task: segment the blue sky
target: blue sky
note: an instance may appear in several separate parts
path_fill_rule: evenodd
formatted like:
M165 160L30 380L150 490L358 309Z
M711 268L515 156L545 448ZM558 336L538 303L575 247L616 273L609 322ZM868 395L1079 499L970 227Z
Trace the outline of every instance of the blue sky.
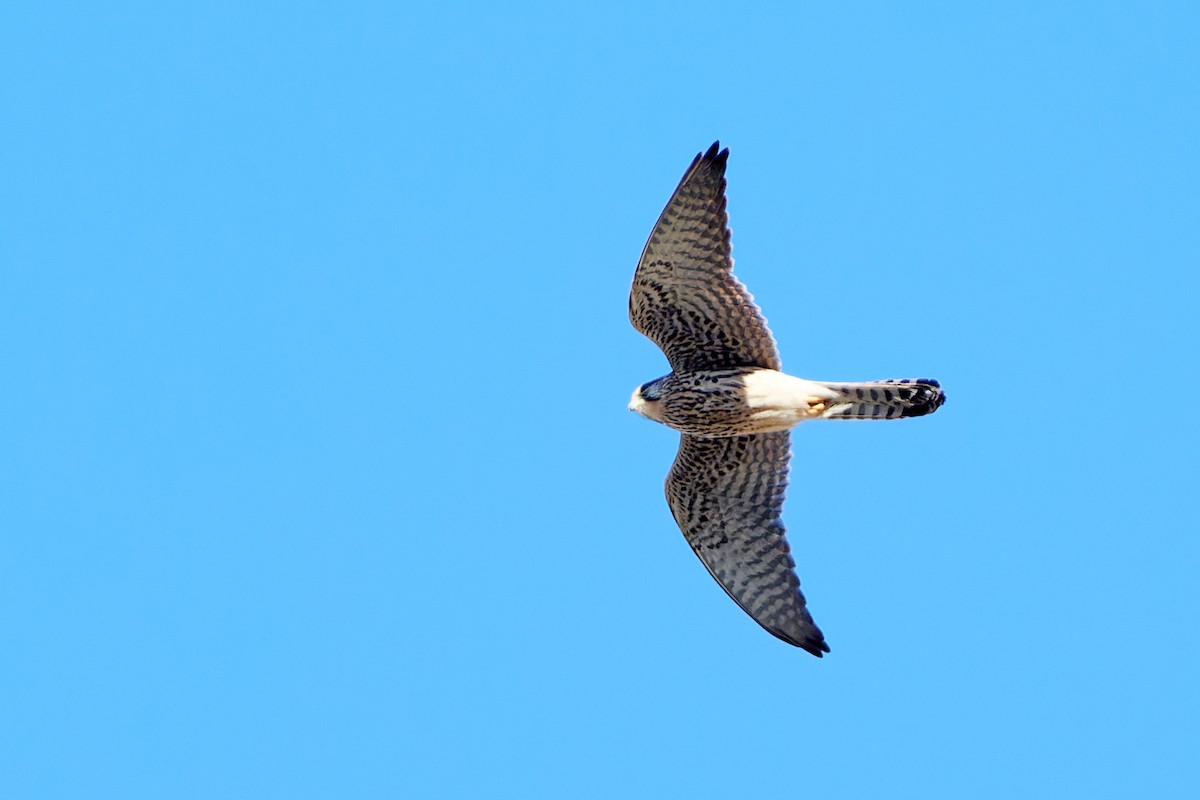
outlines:
M16 798L401 797L1189 797L1200 779L1197 496L1197 268L1200 264L1200 15L1190 3L759 4L396 4L18 4L0 23L0 358L5 378L0 407L0 796ZM803 586L833 651L821 661L767 636L727 599L687 548L661 497L676 435L625 411L631 388L667 371L662 355L626 322L627 287L646 235L690 159L717 138L730 147L729 192L737 271L765 309L789 371L815 379L939 377L950 399L935 416L891 424L814 424L798 430L786 519Z

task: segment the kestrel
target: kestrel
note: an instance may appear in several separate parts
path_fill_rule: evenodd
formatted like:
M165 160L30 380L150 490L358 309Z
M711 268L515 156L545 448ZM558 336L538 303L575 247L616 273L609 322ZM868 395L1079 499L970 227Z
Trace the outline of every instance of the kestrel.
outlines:
M790 456L790 428L812 419L893 419L931 414L946 401L938 382L930 379L886 380L861 383L831 383L806 380L783 374L776 344L753 298L732 273L731 240L726 211L725 172L729 151L716 143L695 158L656 223L636 268L630 298L630 318L634 327L661 347L673 372L636 388L628 408L682 433L679 451L665 483L666 499L676 522L705 567L736 603L769 633L818 657L830 649L807 609L781 520Z

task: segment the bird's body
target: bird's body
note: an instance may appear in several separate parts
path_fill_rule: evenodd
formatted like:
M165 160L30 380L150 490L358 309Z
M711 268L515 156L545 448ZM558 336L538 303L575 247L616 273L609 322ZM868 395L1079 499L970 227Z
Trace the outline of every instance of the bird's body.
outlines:
M805 606L781 518L790 454L790 428L812 419L892 419L933 413L946 399L937 382L930 379L892 380L861 383L830 383L807 380L782 373L776 344L749 293L732 274L731 245L725 210L725 168L729 152L715 143L706 153L697 156L661 215L639 261L630 296L630 317L634 326L662 348L674 371L635 389L628 408L681 432L680 449L666 481L668 505L694 551L729 595L767 631L818 656L829 649Z
M930 413L944 398L936 381L929 379L876 381L867 383L839 384L806 380L773 369L742 367L668 374L636 389L629 405L630 409L683 433L706 437L717 437L788 430L803 421L823 418L838 419L891 419Z

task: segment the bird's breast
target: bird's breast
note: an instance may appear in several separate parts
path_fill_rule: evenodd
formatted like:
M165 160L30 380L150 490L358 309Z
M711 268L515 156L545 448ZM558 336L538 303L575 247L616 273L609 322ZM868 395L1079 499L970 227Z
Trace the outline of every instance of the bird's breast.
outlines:
M774 370L755 368L740 368L675 374L665 386L661 404L662 422L679 431L699 436L720 437L786 430L803 421L820 417L837 394L823 384L794 377Z
M747 369L723 369L673 374L664 385L661 403L664 423L680 432L709 437L738 435L746 431L749 420L749 410L746 402L743 378Z

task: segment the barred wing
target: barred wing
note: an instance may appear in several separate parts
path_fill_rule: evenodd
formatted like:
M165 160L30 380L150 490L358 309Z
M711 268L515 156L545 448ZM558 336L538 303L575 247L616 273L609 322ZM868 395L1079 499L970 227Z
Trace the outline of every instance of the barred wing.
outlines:
M742 366L781 368L777 347L765 321L747 290L732 274L731 242L726 211L725 176L728 149L718 151L719 143L714 143L706 153L697 155L661 215L645 247L636 270L630 296L630 318L634 327L660 346L675 372Z
M786 489L790 444L788 431L723 438L706 438L682 435L679 452L666 481L667 500L676 521L691 546L712 575L741 608L770 633L817 656L830 650L806 608L780 517Z

